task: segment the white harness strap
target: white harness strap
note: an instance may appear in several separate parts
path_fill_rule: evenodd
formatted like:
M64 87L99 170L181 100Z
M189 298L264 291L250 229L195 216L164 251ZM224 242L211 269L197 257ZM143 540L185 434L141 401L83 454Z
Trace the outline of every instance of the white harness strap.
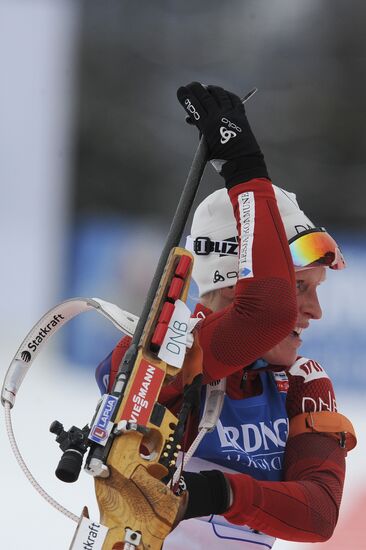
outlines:
M224 402L226 386L226 378L212 382L206 386L206 393L204 409L201 420L198 427L199 431L195 439L188 450L184 455L181 465L177 469L173 477L172 483L173 487L179 480L181 473L185 468L206 434L214 430L220 416Z
M226 386L226 378L220 380L212 382L206 386L206 396L203 414L199 426L199 432L203 429L210 433L215 428L221 413L224 401Z

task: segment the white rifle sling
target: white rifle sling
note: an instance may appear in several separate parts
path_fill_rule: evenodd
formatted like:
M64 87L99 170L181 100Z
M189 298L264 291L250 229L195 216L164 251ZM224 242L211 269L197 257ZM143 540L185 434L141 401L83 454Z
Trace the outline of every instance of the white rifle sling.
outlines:
M138 321L138 317L121 309L116 305L97 298L74 298L63 302L49 310L34 326L23 341L16 353L9 367L4 380L1 395L1 401L3 405L7 402L13 407L16 395L25 376L33 362L48 341L59 329L76 316L86 311L93 310L97 311L110 321L122 332L132 336Z
M11 409L15 403L16 395L27 372L35 359L44 348L47 341L66 323L81 313L91 310L97 311L113 323L122 332L132 336L138 321L138 317L123 310L113 304L97 298L74 298L63 302L48 311L34 326L23 341L16 353L7 371L4 381L1 394L1 401L4 407L6 427L10 443L16 459L24 473L32 485L47 502L77 524L80 518L65 508L50 496L39 484L33 476L22 458L15 439L11 421ZM91 523L94 530L97 523Z

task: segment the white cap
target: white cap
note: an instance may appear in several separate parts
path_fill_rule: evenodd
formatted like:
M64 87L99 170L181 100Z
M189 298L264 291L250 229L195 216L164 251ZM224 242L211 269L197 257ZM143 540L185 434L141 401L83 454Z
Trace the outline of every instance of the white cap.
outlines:
M213 290L235 285L238 275L238 246L233 243L238 243L236 222L233 211L231 202L226 189L224 188L214 192L201 202L194 213L191 230L191 234L187 239L187 248L192 251L194 256L193 277L199 288L199 297ZM296 195L273 185L278 206L288 240L302 232L315 227L299 206L296 199ZM214 242L216 253L202 255L205 245L205 237ZM196 252L193 246L194 241L196 245ZM221 252L230 255L220 255Z

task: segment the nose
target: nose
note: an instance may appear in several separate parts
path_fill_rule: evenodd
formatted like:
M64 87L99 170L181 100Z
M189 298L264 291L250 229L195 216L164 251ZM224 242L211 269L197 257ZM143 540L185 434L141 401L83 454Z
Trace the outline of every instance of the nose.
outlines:
M321 319L322 315L322 311L316 289L312 292L309 292L306 297L304 301L302 309L302 313L309 317L309 318L317 320Z

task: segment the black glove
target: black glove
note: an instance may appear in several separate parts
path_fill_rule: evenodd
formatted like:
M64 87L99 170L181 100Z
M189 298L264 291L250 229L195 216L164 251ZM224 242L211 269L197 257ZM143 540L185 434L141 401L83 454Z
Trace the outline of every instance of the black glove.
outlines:
M186 490L188 491L188 504L183 519L187 519L215 514L222 514L226 512L230 506L231 496L231 490L229 482L226 478L223 473L217 470L211 470L209 471L201 471L200 473L184 472L181 477L179 483L179 488L177 492L179 494Z
M180 87L177 92L178 99L190 117L190 122L198 127L206 140L209 151L209 158L217 171L224 177L228 189L239 183L244 182L256 177L268 177L263 155L249 125L245 112L244 106L238 96L217 86L204 86L196 81L184 87Z

